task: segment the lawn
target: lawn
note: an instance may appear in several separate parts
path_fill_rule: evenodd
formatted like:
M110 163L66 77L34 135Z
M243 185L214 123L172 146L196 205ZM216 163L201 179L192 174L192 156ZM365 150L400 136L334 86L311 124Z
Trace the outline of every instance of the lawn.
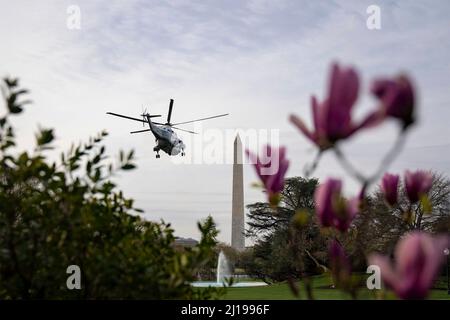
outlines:
M253 300L287 300L296 299L292 293L287 283L280 283L261 287L244 287L228 288L226 293L223 299L232 300L244 300L248 299ZM341 292L340 290L329 288L332 283L330 278L327 276L318 276L313 278L313 293L315 299L332 300L351 299L350 295ZM358 291L358 299L375 299L382 293L377 290L373 290L373 291L363 288ZM447 294L447 290L433 290L430 295L429 299L450 299L450 295ZM306 295L301 282L296 283L300 289L300 299L306 299ZM395 298L392 293L388 293L386 298L391 299Z

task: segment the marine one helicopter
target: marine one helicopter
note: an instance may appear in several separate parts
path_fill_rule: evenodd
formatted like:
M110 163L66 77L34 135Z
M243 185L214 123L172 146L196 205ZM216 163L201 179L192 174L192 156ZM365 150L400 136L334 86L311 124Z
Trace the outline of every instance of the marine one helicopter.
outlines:
M214 116L193 120L175 123L171 123L171 118L174 99L170 99L168 114L166 123L155 122L151 120L152 118L161 117L161 115L152 115L144 111L141 115L141 119L128 116L111 112L107 112L107 114L115 116L140 122L145 126L146 122L149 126L149 129L146 129L129 132L132 134L151 131L156 140L156 145L153 149L156 153L156 158L160 158L159 150L165 151L168 155L178 155L181 151L181 156L185 155L184 148L185 150L185 145L173 130L174 129L194 134L198 134L195 132L175 127L179 125L221 117L228 115L229 114L222 114Z

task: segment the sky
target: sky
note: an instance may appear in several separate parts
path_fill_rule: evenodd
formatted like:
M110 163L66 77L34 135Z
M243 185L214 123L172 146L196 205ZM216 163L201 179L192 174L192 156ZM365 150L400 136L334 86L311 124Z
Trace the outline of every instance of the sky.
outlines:
M57 151L65 150L74 142L84 141L105 128L110 134L105 143L112 158L121 149L135 149L138 169L120 173L114 178L126 195L136 200L136 206L144 210L146 220L171 222L177 236L198 238L197 221L211 214L219 225L219 240L229 243L231 238L231 204L232 166L228 160L232 154L232 142L237 129L258 134L254 151L272 136L287 148L290 161L288 176L300 176L314 157L314 148L287 119L293 112L310 123L310 95L325 96L331 62L356 67L363 85L353 115L359 119L376 105L368 90L371 79L382 76L393 76L404 71L413 79L418 97L418 123L412 131L402 152L388 170L401 174L407 169L431 169L450 176L450 59L450 2L446 0L416 1L371 0L327 1L270 1L266 0L218 1L169 0L165 1L10 1L0 0L0 76L19 76L23 86L30 89L33 102L23 115L14 119L20 147L32 150L38 126L55 128ZM172 121L179 122L224 113L230 116L183 127L189 130L198 130L203 133L195 137L183 132L177 133L186 144L186 158L182 161L166 155L157 160L153 151L154 139L150 134L129 135L129 131L143 129L139 123L106 116L107 110L138 117L144 106L150 113L166 115L170 98L175 100ZM395 138L399 128L390 121L381 127L358 134L343 146L349 158L361 171L372 172ZM332 154L327 154L314 174L321 179L331 176L343 178L347 195L357 193L358 185L338 164ZM262 191L251 186L257 179L251 165L244 165L245 204L265 200ZM366 10L371 4L380 7L381 29L369 31L366 22L370 15ZM79 9L79 28L73 28L73 13L71 5ZM204 157L211 149L218 150L213 160Z

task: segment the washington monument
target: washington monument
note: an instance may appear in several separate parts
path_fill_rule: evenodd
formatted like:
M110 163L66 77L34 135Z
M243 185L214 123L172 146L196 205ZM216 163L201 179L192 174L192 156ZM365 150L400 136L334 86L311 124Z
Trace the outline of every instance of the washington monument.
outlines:
M234 152L233 175L232 205L232 233L231 246L237 250L243 250L245 247L244 224L244 204L243 181L243 155L242 144L239 135L237 135L234 142Z

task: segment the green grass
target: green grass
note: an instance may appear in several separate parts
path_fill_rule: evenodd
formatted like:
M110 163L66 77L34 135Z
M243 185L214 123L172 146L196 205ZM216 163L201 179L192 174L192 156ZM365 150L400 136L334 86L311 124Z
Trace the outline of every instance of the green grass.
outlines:
M287 283L281 283L260 287L242 287L228 288L225 295L221 298L228 300L288 300L297 299L292 293ZM330 276L317 276L312 278L313 292L314 298L320 300L334 300L351 299L351 295L341 292L340 290L328 288L332 283ZM382 292L378 290L370 290L363 288L358 291L358 299L376 299ZM450 299L450 295L447 294L447 290L432 290L429 299ZM304 287L301 282L296 283L300 289L300 299L306 299L306 294L304 290ZM391 299L395 298L392 293L387 293L386 298Z

